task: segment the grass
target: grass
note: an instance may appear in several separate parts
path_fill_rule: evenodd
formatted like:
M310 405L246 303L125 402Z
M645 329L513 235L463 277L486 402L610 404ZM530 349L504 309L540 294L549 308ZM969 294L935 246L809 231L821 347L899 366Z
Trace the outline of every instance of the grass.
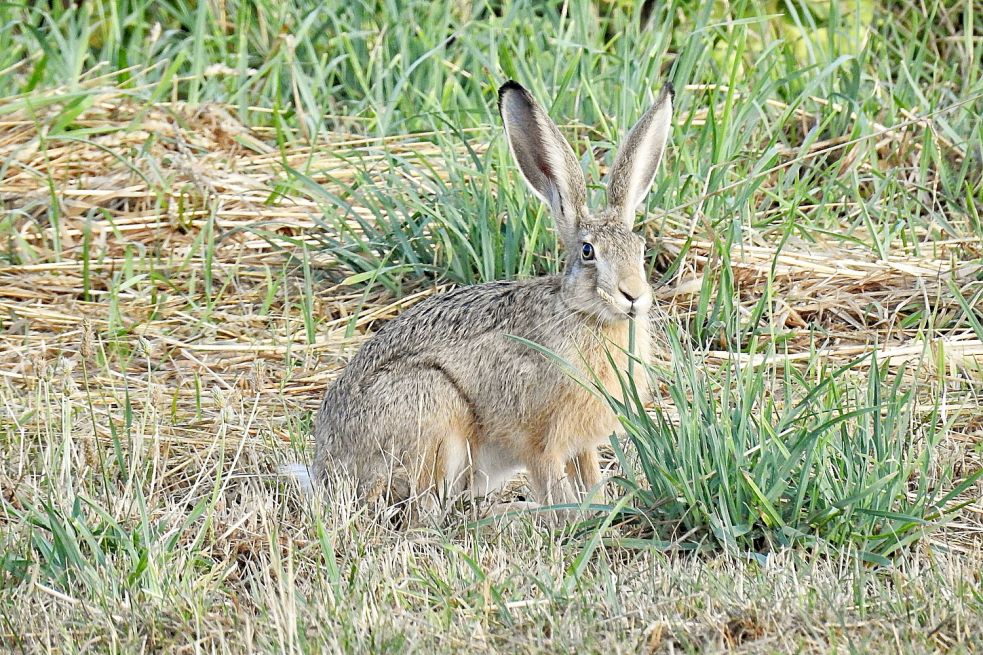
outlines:
M983 191L983 15L973 3L706 3L456 1L315 3L110 0L0 5L0 513L0 647L14 652L255 651L763 652L968 651L979 647L982 615L980 442L983 341L981 254ZM352 502L309 509L272 473L280 462L305 456L310 416L329 382L371 332L408 305L453 285L555 272L559 254L547 214L524 189L502 140L494 89L513 76L544 101L597 181L620 138L668 78L679 92L672 146L639 222L647 238L662 337L650 369L656 397L650 407L619 407L628 434L605 454L617 511L556 534L522 516L503 525L476 523L471 508L457 508L442 525L392 533Z

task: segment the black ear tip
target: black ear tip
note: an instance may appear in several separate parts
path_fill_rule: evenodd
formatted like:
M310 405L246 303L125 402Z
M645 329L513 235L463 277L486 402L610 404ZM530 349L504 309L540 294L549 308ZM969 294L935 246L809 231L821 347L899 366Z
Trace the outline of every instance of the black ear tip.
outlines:
M505 97L508 92L519 92L520 96L525 99L527 104L528 104L531 98L530 94L524 87L514 80L508 80L498 89L498 106L501 113Z
M498 93L500 100L504 96L506 92L511 91L527 92L519 83L511 79L502 84L498 91Z
M668 95L671 101L675 101L675 96L676 94L674 86L671 81L665 81L663 88L663 92Z

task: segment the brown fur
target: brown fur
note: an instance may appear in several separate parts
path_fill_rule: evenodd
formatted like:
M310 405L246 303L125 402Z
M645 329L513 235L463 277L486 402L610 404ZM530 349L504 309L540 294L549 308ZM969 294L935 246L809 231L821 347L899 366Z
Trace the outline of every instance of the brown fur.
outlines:
M606 401L591 388L596 379L613 397L622 398L621 379L629 368L629 320L637 325L635 355L642 363L648 359L650 290L644 275L644 242L630 230L638 193L647 191L662 151L620 153L611 177L621 200L592 216L584 205L587 188L575 156L540 106L519 86L511 82L500 90L500 105L514 155L530 187L550 205L568 254L564 274L514 282L495 282L458 289L418 304L387 324L366 343L327 392L316 419L314 476L323 479L333 472L353 476L364 499L384 498L389 502L464 492L480 495L493 491L518 470L528 470L536 498L545 503L573 503L601 481L596 448L621 427ZM666 141L671 97L665 92L626 140L634 146ZM635 385L641 392L648 388L643 365L634 366ZM546 356L525 342L536 344L556 356ZM663 130L653 137L645 130Z

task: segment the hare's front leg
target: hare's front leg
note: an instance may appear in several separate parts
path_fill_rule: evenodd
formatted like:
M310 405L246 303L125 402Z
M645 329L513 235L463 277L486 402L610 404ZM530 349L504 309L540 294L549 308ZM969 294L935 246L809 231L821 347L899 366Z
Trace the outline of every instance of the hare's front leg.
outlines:
M562 505L573 505L579 502L565 463L561 457L545 456L531 463L528 468L532 490L538 502L543 506ZM565 522L572 518L573 510L566 508L554 510L550 518L557 523Z
M588 448L578 454L567 463L566 467L568 476L575 484L578 495L589 502L604 502L604 491L599 486L602 479L597 450L593 448Z
M542 453L536 453L529 458L526 468L534 501L514 501L496 504L491 511L492 515L504 515L515 512L524 512L554 505L574 504L578 502L563 460L558 457L549 457ZM572 512L566 508L536 514L538 518L552 525L559 525L570 519Z

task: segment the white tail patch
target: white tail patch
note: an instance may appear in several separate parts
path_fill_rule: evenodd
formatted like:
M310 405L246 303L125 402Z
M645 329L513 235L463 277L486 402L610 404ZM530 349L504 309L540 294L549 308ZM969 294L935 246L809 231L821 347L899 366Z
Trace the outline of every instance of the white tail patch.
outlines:
M309 466L301 463L294 462L279 466L278 473L282 476L292 478L297 484L304 495L308 497L313 496L314 492L313 480Z

